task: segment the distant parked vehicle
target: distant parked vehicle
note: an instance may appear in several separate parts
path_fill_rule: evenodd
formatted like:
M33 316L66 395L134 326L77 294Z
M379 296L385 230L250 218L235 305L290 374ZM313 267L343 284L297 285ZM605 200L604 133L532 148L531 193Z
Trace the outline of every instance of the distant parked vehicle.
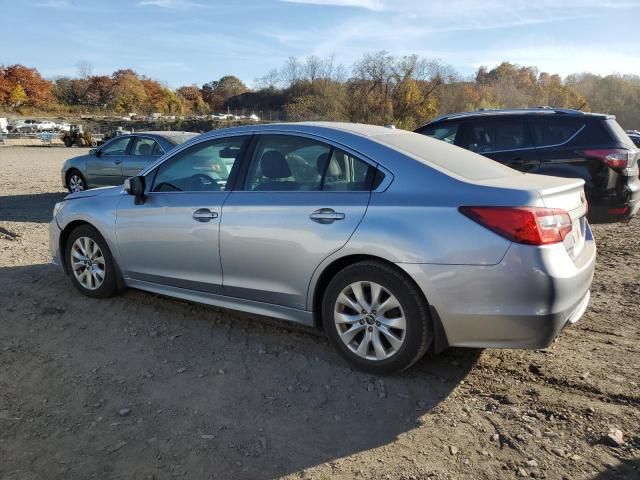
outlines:
M41 122L37 120L27 119L25 120L20 120L12 123L10 127L10 131L16 133L32 133L40 131L39 126Z
M199 134L189 132L160 131L156 132L142 132L117 136L111 139L98 148L90 150L88 154L69 159L64 163L61 174L63 186L71 192L76 192L96 187L121 185L126 177L133 176L176 146Z
M636 146L640 148L640 131L634 130L627 130L626 132Z
M537 108L514 110L486 110L448 114L437 118L415 131L417 132L475 152L513 168L524 172L572 178L582 178L585 182L585 192L589 205L589 219L594 222L628 221L640 209L640 185L638 163L640 152L612 115L595 114L566 109Z

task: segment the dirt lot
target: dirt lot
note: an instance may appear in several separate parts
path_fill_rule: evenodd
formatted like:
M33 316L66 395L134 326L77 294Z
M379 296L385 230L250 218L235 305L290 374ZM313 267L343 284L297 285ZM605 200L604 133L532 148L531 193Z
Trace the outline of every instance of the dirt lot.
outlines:
M82 151L51 147L0 147L0 479L174 478L368 478L501 479L523 477L558 479L640 479L640 394L637 371L640 364L640 218L627 225L595 226L599 250L592 304L579 324L565 330L553 347L541 351L453 350L424 360L402 375L380 378L350 370L321 335L280 322L182 302L131 290L111 300L92 300L79 295L59 270L48 264L47 227L53 204L64 196L58 176L63 159ZM611 427L623 433L622 444L606 438Z

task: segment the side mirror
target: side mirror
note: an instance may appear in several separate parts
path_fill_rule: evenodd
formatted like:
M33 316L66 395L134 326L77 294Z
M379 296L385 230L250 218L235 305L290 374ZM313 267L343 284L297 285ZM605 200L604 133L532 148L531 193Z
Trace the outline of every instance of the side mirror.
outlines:
M98 149L94 148L89 150L89 155L99 157L100 155L100 151Z
M126 179L124 183L124 189L127 194L136 196L135 203L137 205L144 203L145 181L145 176L135 176Z

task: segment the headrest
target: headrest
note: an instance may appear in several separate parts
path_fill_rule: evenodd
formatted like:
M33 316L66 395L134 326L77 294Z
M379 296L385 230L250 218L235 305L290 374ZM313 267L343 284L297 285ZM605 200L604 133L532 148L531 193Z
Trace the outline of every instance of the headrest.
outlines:
M261 158L261 167L263 176L272 179L287 178L292 175L290 168L284 156L280 151L272 150L264 153Z
M340 167L338 163L335 158L332 158L327 169L325 174L325 170L329 157L328 153L324 153L317 157L317 170L320 175L326 174L325 177L335 177L340 176L342 172Z

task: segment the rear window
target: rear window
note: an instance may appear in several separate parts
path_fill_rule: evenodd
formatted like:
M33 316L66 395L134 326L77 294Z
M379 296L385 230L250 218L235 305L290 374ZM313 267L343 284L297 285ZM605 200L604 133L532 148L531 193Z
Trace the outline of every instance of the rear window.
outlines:
M195 133L193 134L184 134L168 136L166 137L169 141L175 145L179 145L199 135Z
M451 173L456 176L471 180L481 180L511 176L518 174L515 170L482 156L474 154L466 150L435 140L423 135L408 132L402 133L398 132L391 135L375 136L371 138L410 155L426 164Z
M629 137L616 120L612 118L609 118L604 121L605 125L611 133L615 139L617 141L628 146L630 148L634 148L634 144Z
M532 120L533 133L536 145L541 147L559 145L566 143L582 129L585 127L585 120L577 118L561 118L555 117L553 118L541 118Z

